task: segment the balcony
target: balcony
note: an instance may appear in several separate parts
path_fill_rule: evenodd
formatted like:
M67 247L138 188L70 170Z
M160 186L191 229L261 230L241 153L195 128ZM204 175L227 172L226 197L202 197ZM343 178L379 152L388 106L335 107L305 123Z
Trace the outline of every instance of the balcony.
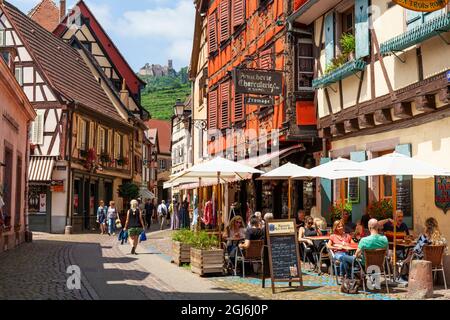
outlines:
M450 13L445 13L431 20L404 33L385 42L380 45L380 53L383 55L388 55L395 52L401 51L407 48L431 38L442 33L450 31Z
M352 60L346 63L334 70L312 81L313 88L322 88L334 83L356 73L356 72L364 70L367 64L366 62L360 59Z

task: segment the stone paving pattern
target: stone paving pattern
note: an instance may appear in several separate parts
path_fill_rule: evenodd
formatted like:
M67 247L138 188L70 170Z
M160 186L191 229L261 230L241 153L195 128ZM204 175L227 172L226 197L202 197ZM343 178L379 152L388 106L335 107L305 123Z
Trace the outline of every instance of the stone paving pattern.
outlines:
M244 278L231 276L200 277L192 273L188 267L178 267L171 263L171 230L158 231L155 224L148 234L148 240L140 244L138 248L139 256L131 255L129 244L120 245L116 236L94 234L64 235L57 235L34 233L33 242L24 244L15 249L0 254L0 300L20 299L51 300L86 300L109 299L117 300L136 299L210 299L214 300L255 299L341 300L370 299L382 300L389 299L407 299L406 290L395 288L391 294L381 293L346 295L339 292L339 288L328 275L321 276L305 271L304 278L305 290L301 291L283 284L277 284L276 295L272 293L269 279L264 290L261 286L261 280L253 276ZM78 265L82 272L81 290L69 290L66 285L68 275L65 270L71 265ZM450 290L435 290L435 299L450 299Z

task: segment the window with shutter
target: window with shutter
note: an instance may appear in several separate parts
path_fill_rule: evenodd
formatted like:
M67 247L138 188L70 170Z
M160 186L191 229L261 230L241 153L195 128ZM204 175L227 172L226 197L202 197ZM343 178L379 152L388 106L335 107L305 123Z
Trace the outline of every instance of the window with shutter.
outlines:
M87 121L83 120L84 119L79 118L79 125L80 123L79 130L80 145L79 149L82 150L87 151L87 147L88 145L87 140L88 136L87 129Z
M31 127L32 135L32 143L36 145L42 145L43 143L44 123L44 118L45 110L36 110L37 115L34 122L32 124L32 129Z
M230 115L229 117L230 109L229 105L230 95L230 81L226 81L220 85L220 123L219 125L220 129L224 129L229 127L230 125Z
M218 124L217 122L218 96L218 91L217 89L208 93L208 129L216 129Z
M260 52L259 59L259 64L261 69L265 69L268 70L273 69L272 48Z
M119 140L120 136L116 133L114 133L114 157L115 159L119 159L120 157L119 148L120 148L119 144Z
M112 130L108 130L108 134L106 144L106 149L109 154L112 155L113 139L113 134Z
M94 148L95 134L95 123L93 122L89 122L89 134L88 132L89 140L89 149L90 149Z
M235 89L233 85L233 95L232 114L232 122L236 122L244 120L244 95L242 94L237 93L236 94Z
M232 0L232 24L233 28L236 28L243 24L245 20L245 0Z
M298 40L297 51L297 74L298 90L308 90L312 88L312 82L314 74L314 66L313 45L312 38L307 38L305 37Z
M208 42L209 54L211 54L218 50L217 39L217 23L216 12L214 12L208 16Z
M220 41L221 43L229 39L230 35L230 0L221 0L220 5Z
M107 151L106 144L106 131L104 128L100 127L99 127L98 131L97 144L97 154L107 153L105 152Z

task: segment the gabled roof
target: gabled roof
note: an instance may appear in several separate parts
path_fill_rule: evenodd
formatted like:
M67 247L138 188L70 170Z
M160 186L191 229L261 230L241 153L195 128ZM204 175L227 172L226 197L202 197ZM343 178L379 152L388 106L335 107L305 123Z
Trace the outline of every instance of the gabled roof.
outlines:
M52 88L58 92L63 98L76 103L97 113L102 113L105 117L128 124L121 116L91 72L78 51L62 40L58 38L25 15L18 9L5 1L4 11L13 26L35 62L42 71L44 77Z
M157 129L157 136L159 144L159 152L165 154L170 154L171 140L171 122L168 121L151 119L146 122L147 126L151 129Z
M47 30L51 32L58 26L60 17L59 8L54 1L50 0L43 0L37 4L28 14L29 17L42 26Z
M145 86L147 84L138 77L103 28L83 0L80 0L76 5L79 9L84 18L89 18L89 24L92 30L109 57L112 61L120 74L127 81L127 85L133 93L138 93L141 86ZM59 38L67 29L66 22L68 16L66 16L59 26L53 31Z

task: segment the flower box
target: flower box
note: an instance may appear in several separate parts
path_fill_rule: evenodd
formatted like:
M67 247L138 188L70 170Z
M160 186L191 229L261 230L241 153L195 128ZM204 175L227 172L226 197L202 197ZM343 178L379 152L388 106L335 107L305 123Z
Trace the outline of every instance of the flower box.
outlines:
M190 259L190 255L191 245L177 241L173 241L172 244L172 258L173 262L179 266L180 266L185 263L189 264L191 260Z
M224 268L224 249L213 249L205 250L201 249L191 248L190 251L191 271L202 276L206 274L214 274L219 273L223 274Z

